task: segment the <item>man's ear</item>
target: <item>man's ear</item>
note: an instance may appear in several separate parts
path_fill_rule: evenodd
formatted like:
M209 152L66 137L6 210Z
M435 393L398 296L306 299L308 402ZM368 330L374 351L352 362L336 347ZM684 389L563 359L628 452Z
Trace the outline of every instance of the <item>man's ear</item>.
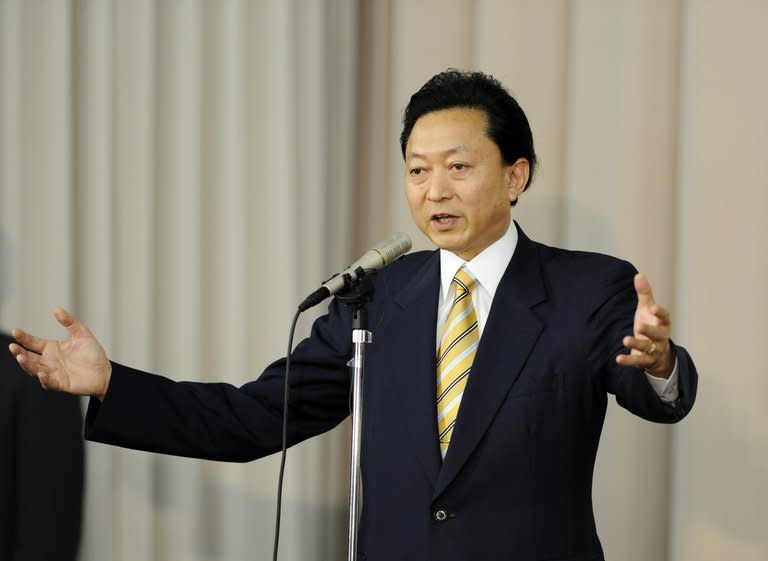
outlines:
M514 204L525 189L530 175L530 162L525 158L520 158L512 164L505 167L505 172L510 203Z

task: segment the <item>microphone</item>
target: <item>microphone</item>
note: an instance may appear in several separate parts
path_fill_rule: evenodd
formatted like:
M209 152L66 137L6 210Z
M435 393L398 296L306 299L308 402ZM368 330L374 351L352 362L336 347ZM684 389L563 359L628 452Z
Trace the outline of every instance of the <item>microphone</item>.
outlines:
M368 251L359 259L351 265L344 271L333 276L318 289L311 294L299 305L298 310L302 312L318 304L328 297L337 293L345 288L345 277L348 276L353 283L358 278L357 269L361 268L367 271L378 270L395 260L410 250L412 243L408 235L401 233L397 233L391 238L380 243Z

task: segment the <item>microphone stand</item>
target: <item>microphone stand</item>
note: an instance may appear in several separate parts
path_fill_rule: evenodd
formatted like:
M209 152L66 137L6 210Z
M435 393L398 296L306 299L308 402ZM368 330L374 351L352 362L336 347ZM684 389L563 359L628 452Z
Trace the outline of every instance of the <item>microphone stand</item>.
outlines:
M362 437L363 401L363 386L365 345L372 343L372 332L368 330L368 321L367 304L372 300L374 291L372 279L375 271L366 271L361 267L356 270L357 279L354 283L349 275L344 275L345 289L335 297L353 309L352 338L354 348L354 356L350 363L352 381L351 385L352 395L352 427L350 465L349 524L348 534L348 561L357 561L357 538L360 509L362 502L362 487L360 462Z

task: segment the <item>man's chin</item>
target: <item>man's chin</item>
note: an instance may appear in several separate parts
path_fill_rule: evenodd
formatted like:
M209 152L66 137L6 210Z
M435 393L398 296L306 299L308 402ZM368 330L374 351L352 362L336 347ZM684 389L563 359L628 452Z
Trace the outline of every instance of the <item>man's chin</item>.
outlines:
M438 248L444 250L449 251L458 255L461 255L466 246L462 242L457 236L444 235L432 236L430 238L433 244Z
M427 234L431 241L437 248L455 252L461 248L461 245L457 235L451 232L439 232L431 231Z

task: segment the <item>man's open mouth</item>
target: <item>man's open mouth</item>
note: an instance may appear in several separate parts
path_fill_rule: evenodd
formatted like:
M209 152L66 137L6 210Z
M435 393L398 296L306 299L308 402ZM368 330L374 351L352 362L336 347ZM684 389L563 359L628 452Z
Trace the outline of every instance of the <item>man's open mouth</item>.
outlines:
M457 217L453 215L440 213L442 214L436 214L432 215L432 220L434 220L442 224L448 223L449 222Z

